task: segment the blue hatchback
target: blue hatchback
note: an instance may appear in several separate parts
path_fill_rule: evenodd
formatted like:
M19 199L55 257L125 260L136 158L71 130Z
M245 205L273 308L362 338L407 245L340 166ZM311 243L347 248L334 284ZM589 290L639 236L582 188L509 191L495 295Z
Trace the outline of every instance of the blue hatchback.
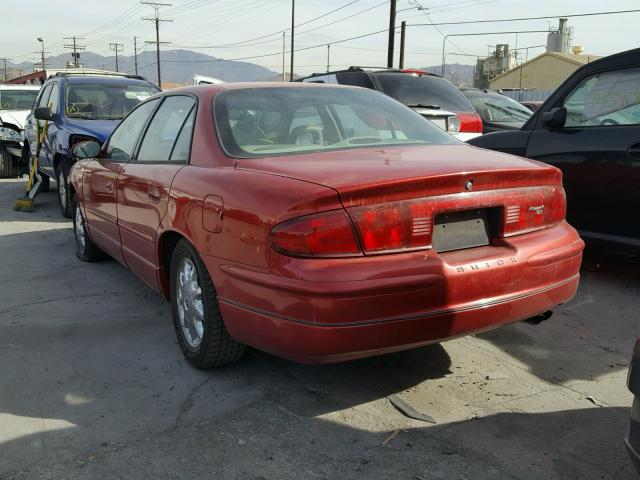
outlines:
M57 182L59 202L62 214L67 217L71 217L71 206L67 178L73 162L71 150L76 143L87 140L96 140L101 144L106 140L122 118L140 102L160 91L157 87L142 77L116 74L60 73L49 78L43 86L25 126L25 155L29 161L38 155L38 168L42 181L41 191L46 191L49 187L49 178L53 179Z

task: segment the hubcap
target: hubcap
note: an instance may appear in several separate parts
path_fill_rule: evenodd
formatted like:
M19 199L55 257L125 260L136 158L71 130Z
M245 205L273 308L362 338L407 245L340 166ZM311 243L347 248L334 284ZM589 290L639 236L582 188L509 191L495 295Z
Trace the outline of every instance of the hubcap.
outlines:
M194 350L198 348L202 341L204 326L204 309L202 297L202 289L200 284L195 266L191 260L187 258L183 258L179 264L177 274L177 304L178 314L182 331L185 339L189 347Z
M81 214L79 206L76 206L75 211L75 223L74 227L76 239L78 244L83 252L85 248L85 240L84 221Z
M66 186L64 180L64 175L62 171L59 173L58 180L58 190L61 204L63 208L66 208Z

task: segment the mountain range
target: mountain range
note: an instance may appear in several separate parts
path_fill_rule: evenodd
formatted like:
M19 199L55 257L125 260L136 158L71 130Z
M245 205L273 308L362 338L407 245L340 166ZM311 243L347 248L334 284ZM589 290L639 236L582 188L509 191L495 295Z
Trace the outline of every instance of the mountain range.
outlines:
M274 71L253 63L240 61L227 60L201 53L182 49L161 51L161 72L163 84L171 84L178 85L191 83L194 75L198 74L218 78L228 82L247 81L276 81L282 79L282 73ZM108 70L116 70L115 56L105 56L91 52L81 52L80 62L84 67ZM473 66L458 64L447 64L445 68L446 78L459 85L472 84ZM146 77L152 81L156 81L156 53L152 51L146 51L138 54L138 74ZM13 78L33 71L33 63L25 62L18 64L7 62L7 78ZM135 73L135 61L134 56L118 55L118 68L120 72ZM55 56L46 57L47 66L53 68L64 68L71 59L69 52ZM438 74L442 71L440 64L421 68Z

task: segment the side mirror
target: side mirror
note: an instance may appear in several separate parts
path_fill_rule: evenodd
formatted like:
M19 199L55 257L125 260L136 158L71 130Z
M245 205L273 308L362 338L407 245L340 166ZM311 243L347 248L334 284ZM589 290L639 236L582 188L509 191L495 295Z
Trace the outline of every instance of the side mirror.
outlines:
M33 115L35 118L39 120L50 121L54 120L55 116L48 107L40 107L35 109Z
M100 144L97 141L91 140L87 141L83 141L78 143L73 147L72 152L74 158L79 160L80 159L95 158L99 155L101 148Z
M560 128L564 126L566 122L567 114L567 109L564 107L556 107L542 114L542 120L544 124L552 128Z

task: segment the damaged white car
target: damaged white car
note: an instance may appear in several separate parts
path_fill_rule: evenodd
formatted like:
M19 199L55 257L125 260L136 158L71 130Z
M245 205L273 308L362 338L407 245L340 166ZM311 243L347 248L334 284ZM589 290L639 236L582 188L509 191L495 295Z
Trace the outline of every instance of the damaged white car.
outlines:
M31 110L41 86L0 84L0 178L16 176L20 173L20 162L22 158L25 121Z

